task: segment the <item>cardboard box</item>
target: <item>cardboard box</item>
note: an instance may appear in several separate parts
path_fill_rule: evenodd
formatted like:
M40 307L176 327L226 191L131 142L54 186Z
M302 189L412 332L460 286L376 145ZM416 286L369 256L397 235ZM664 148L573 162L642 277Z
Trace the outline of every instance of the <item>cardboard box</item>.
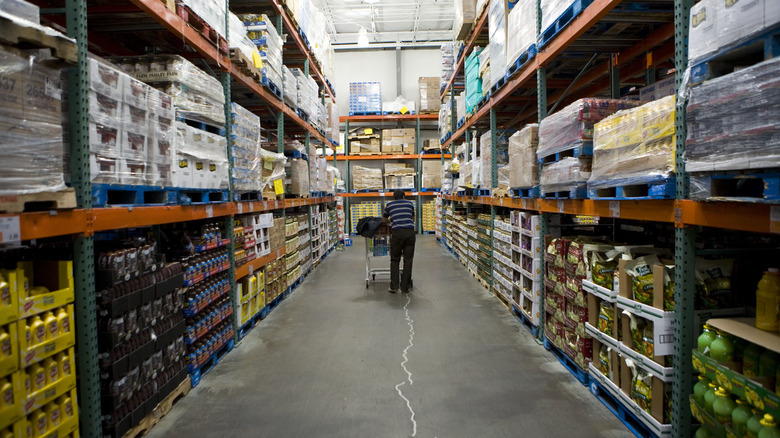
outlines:
M147 161L143 160L138 160L130 158L121 158L119 161L119 169L120 183L127 185L148 185Z
M419 77L418 82L420 103L419 108L420 112L438 112L441 106L440 93L441 79L438 77Z
M641 89L639 97L641 101L654 101L667 96L674 95L676 92L675 76L670 76L670 77L660 80Z
M193 188L193 179L194 159L188 154L177 152L174 157L174 161L172 169L172 178L174 187L183 188Z
M423 141L423 150L427 151L428 150L439 150L441 149L441 145L439 140L437 139L428 139Z
M114 184L119 183L119 176L118 172L119 166L119 158L106 156L99 154L90 153L90 180L94 183Z
M717 11L717 20L718 48L728 47L740 41L744 40L761 31L764 22L765 0L718 0ZM770 2L776 2L776 0L770 0Z
M441 165L442 167L441 161L437 160L422 160L422 175L439 175L440 177L441 171Z
M651 416L659 423L664 424L664 411L666 392L665 383L656 376L652 376L652 390L651 403L649 407ZM620 388L624 395L631 399L632 373L626 362L626 358L620 355Z
M118 100L122 98L125 80L130 78L116 68L103 63L95 59L89 59L90 64L89 68L90 76L90 89L105 96Z
M718 2L724 0L703 0L690 8L689 36L689 51L688 56L690 62L694 62L703 58L718 50Z

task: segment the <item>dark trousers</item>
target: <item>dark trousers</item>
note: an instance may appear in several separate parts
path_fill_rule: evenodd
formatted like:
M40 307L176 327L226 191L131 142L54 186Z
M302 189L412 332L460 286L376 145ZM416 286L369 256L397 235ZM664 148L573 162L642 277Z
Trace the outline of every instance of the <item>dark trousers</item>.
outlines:
M393 229L391 237L391 284L390 288L397 291L399 287L399 267L402 256L404 261L403 268L403 274L400 280L400 290L409 292L412 275L412 268L416 236L415 229Z

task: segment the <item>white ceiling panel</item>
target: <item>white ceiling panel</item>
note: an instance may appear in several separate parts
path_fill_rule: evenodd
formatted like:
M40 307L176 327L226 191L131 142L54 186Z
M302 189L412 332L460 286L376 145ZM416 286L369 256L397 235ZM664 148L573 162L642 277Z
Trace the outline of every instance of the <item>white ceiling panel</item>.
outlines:
M333 25L328 27L333 45L355 44L361 27L366 29L370 43L383 43L404 42L404 46L451 40L453 35L454 9L453 0L379 0L375 3L368 3L364 0L312 0L314 4L322 10L328 20L332 20Z

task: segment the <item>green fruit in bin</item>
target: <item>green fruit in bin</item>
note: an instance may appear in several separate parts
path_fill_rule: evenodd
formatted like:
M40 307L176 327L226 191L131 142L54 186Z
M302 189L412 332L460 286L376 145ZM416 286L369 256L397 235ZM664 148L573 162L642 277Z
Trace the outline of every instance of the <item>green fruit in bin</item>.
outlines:
M759 433L763 426L760 423L763 418L763 414L759 411L753 409L753 415L748 421L746 425L746 436L750 438L757 438Z
M704 396L708 388L710 381L703 375L698 375L698 382L694 386L693 391L695 403L704 408L705 405Z
M777 425L773 417L769 414L765 414L763 418L759 421L762 427L758 434L758 438L780 438L780 430L778 430Z
M710 345L710 357L717 361L722 363L734 361L734 346L733 342L728 335L718 331L715 338Z
M753 415L753 411L750 407L744 400L738 399L736 402L736 406L732 412L732 427L738 436L741 437L745 436L747 427L747 422Z
M713 411L716 419L719 423L724 424L731 422L732 418L732 411L736 408L736 403L730 398L730 394L723 388L718 388L715 394L715 398L713 404Z
M742 374L748 378L753 378L759 375L759 359L764 349L756 344L750 343L743 351L743 365Z
M703 333L698 337L697 344L698 342L697 350L706 356L710 356L709 348L711 344L716 338L716 334L709 325L705 324L703 328Z
M713 435L703 426L702 426L697 429L695 434L695 438L711 438Z
M704 398L705 403L704 404L705 409L710 415L714 415L714 411L713 406L715 400L717 387L715 383L710 382L708 385L708 389L705 393Z

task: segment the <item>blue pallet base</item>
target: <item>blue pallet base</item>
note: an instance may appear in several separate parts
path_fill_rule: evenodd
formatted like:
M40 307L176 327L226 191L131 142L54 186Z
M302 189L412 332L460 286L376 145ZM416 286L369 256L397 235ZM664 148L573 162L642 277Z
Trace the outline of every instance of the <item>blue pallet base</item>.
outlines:
M529 318L513 303L512 306L512 313L515 317L525 328L529 330L533 337L537 338L539 335L539 326L532 324Z
M608 183L614 187L604 188L594 188L588 187L588 198L592 199L609 200L641 200L664 199L672 199L676 197L676 178L672 177L654 181L650 181L642 183L631 183L627 181L626 184L620 184L620 181L610 182ZM601 185L605 182L596 182L597 184Z
M587 371L580 369L578 365L570 358L554 345L546 338L545 338L543 343L545 348L552 353L565 368L581 383L586 386L588 386L590 379Z
M379 111L350 111L348 116L381 116L383 112Z
M499 89L503 87L506 83L507 78L505 76L502 78L495 84L490 88L490 95L493 95L497 93Z
M281 89L269 79L264 75L263 75L261 79L261 85L265 86L273 94L279 99L282 100L283 97Z
M421 234L424 235L434 235L435 233L435 231L422 231Z
M537 55L536 45L533 44L522 54L508 67L507 72L506 79L508 80L516 74L532 59Z
M228 202L228 189L177 189L178 197L178 204L183 205L204 204Z
M211 133L224 137L226 134L224 127L216 124L190 119L177 115L176 118L177 121L185 123L189 126Z
M203 377L209 373L234 347L234 340L230 339L202 365L198 367L186 366L191 376L192 387L194 388L199 384Z
M97 184L93 183L91 187L92 207L104 207L113 205L118 206L140 206L163 205L177 205L179 200L177 189L173 188L156 186L137 186L117 184Z
M303 158L304 160L308 160L308 156L296 150L286 150L283 152L286 157L293 158Z
M404 113L403 113L399 111L384 111L383 110L382 115L414 115L417 113L414 111L408 111Z
M474 192L475 192L474 195L477 196L491 196L492 190L490 189L475 189Z
M362 193L382 193L385 191L382 189L363 189L359 190L353 190L352 192L353 194Z
M594 1L592 0L574 0L572 4L546 29L538 36L538 44L537 46L539 50L547 44L584 10Z
M314 191L316 192L311 192L311 197L317 198L324 197L328 196L327 192L319 191Z
M240 340L244 338L260 321L266 318L270 310L266 305L265 307L247 321L244 325L239 328L238 336Z
M423 155L438 155L442 153L442 150L440 149L427 149L429 150L424 150L420 153Z
M691 174L691 180L695 179L697 186L701 187L700 192L704 195L695 197L718 200L722 199L762 203L780 203L780 172L775 169L766 171L755 170L718 172L696 173Z
M729 65L743 61L748 57L752 55L763 55L763 60L765 60L780 56L780 24L762 32L744 41L734 43L717 51L692 65L690 72L690 85L695 85L717 76L720 76L711 63L715 62ZM731 72L729 67L726 72Z
M460 129L465 123L465 118L460 118L456 124L456 129Z
M518 198L539 198L540 188L539 186L534 186L529 188L511 188L510 190L511 196Z
M625 407L622 402L611 393L604 386L594 379L591 379L589 385L590 392L603 404L637 437L656 437L655 433L644 425L644 423L632 412Z
M540 197L550 199L586 199L587 195L587 186L582 186L569 190L550 192L540 192Z
M308 123L309 121L309 115L305 112L300 109L296 109L296 112L301 119Z
M541 165L557 162L569 157L577 158L581 156L593 156L593 146L591 141L585 141L572 148L545 156L538 160Z
M418 191L421 192L432 192L437 193L441 191L441 189L439 188L422 188Z

